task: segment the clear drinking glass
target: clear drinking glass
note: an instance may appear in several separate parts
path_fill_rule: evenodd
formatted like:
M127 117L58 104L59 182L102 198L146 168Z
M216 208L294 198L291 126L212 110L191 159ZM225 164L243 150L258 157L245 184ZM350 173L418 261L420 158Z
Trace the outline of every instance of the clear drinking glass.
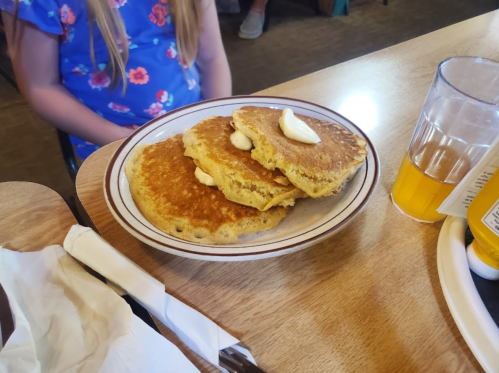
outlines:
M392 201L401 212L419 221L434 222L442 219L446 216L435 211L471 168L477 163L499 134L499 62L475 57L462 56L447 59L441 62L431 86L407 153L404 158L392 191Z

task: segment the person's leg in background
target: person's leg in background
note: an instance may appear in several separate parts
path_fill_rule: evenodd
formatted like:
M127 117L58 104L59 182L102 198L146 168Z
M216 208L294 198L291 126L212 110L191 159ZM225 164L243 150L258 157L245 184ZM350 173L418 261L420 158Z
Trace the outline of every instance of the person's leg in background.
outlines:
M235 14L240 12L240 9L239 0L215 0L216 4L217 10L220 13L224 13Z
M246 39L256 39L262 34L265 20L265 10L268 0L254 0L247 16L240 28L239 37Z

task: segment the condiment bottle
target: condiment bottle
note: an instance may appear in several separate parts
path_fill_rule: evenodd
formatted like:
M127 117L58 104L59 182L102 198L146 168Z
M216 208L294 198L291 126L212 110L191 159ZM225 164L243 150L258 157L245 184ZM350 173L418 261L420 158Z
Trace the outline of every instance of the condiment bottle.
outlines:
M474 237L474 241L467 247L467 254L469 266L472 271L483 278L491 280L499 280L499 170L497 170L480 191L470 205L467 213L468 223Z

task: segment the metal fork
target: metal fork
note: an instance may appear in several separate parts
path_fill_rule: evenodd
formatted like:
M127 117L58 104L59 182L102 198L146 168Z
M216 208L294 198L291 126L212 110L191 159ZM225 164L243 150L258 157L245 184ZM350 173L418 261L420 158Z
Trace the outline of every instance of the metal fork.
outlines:
M229 347L224 349L219 352L219 361L220 367L224 368L230 373L265 373L262 369L258 368L258 367L248 360L247 356L232 347ZM246 348L246 346L242 346Z

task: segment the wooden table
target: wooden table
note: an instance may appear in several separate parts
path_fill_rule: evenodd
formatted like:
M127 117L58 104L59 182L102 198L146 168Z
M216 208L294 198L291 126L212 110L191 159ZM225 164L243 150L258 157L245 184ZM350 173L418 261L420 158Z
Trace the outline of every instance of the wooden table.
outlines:
M52 189L38 184L27 182L5 182L0 184L0 245L7 249L19 251L38 251L49 245L62 245L65 237L72 225L77 224L75 217L62 197Z
M251 262L227 263L198 261L177 257L146 246L127 233L111 216L103 196L103 175L110 157L120 143L114 143L99 150L84 162L77 179L77 192L84 206L103 237L123 253L166 285L167 291L206 315L251 347L260 365L269 372L457 372L482 371L456 327L444 299L437 274L436 247L441 223L430 225L417 223L399 214L390 201L389 194L439 61L454 55L477 55L499 60L499 12L493 12L449 27L404 43L265 90L260 94L293 97L324 105L345 115L367 132L378 150L382 166L380 183L367 209L336 236L314 247L286 256ZM202 371L216 372L197 358L193 359Z

